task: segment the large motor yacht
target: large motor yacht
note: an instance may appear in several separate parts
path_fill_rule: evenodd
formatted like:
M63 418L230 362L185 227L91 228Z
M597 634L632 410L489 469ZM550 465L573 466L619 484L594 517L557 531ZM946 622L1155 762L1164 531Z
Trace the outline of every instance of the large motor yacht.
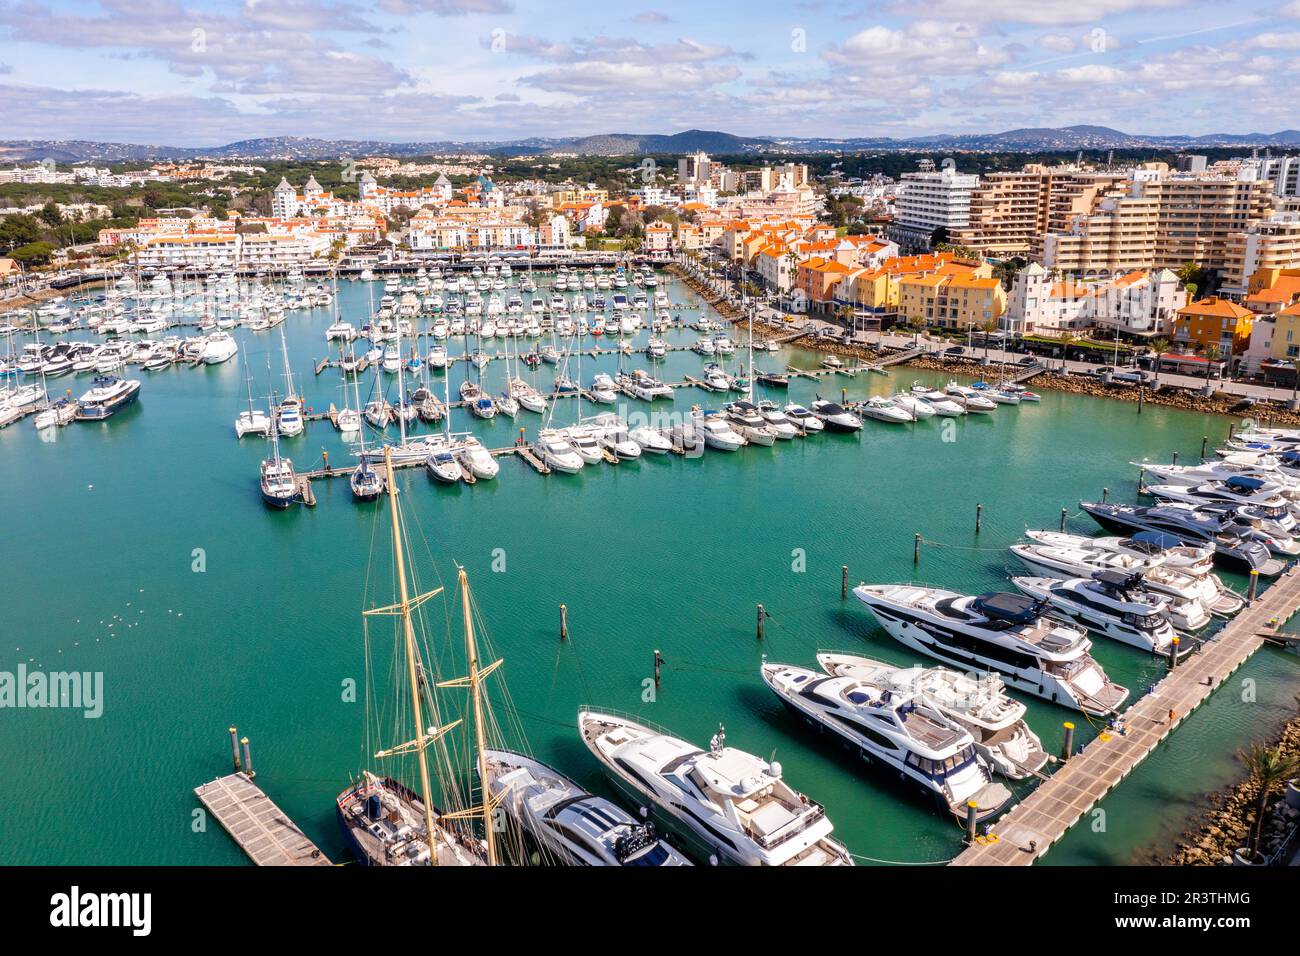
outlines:
M960 725L971 734L976 749L994 770L1011 779L1024 779L1037 771L1049 760L1040 740L1025 721L1026 706L1005 693L1003 682L996 674L977 679L943 667L902 667L854 655L837 653L819 653L816 658L823 671L833 676L853 677L907 696L919 697L947 719Z
M790 866L797 865L832 866L853 865L847 849L829 837L833 827L823 808L784 782L780 765L726 745L722 727L713 738L707 751L666 733L617 715L584 710L578 713L578 727L584 743L615 781L672 817L720 861L742 865Z
M949 721L922 699L854 676L834 676L791 665L764 663L760 669L764 681L790 711L820 731L828 730L845 741L865 763L881 765L916 786L952 815L965 818L970 804L974 803L977 821L988 819L1000 812L1013 796L1004 784L992 782L992 770L976 750L972 735L954 721Z
M1111 681L1090 654L1091 644L1084 631L1044 616L1047 603L1011 593L991 592L973 597L941 589L908 584L862 585L853 591L886 631L906 646L967 672L998 671L1010 686L1094 716L1109 716L1127 698L1129 690Z
M581 866L687 866L691 863L659 837L652 822L638 823L630 814L609 800L587 793L571 780L537 760L511 751L486 749L487 789L503 808L511 821L535 840L545 856L544 861Z
M1091 578L1072 578L1063 580L1047 577L1013 576L1012 583L1031 598L1048 602L1052 609L1092 631L1149 652L1166 655L1173 651L1176 634L1168 613L1169 599L1146 591L1140 586L1141 574L1107 570L1096 572Z

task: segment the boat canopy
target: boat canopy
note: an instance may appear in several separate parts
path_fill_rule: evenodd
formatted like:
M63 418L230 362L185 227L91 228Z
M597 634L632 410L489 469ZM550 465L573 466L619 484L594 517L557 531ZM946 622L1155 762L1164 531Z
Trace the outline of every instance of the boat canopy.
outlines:
M1265 484L1264 480L1259 478L1244 476L1234 476L1227 479L1225 483L1228 488L1233 491L1251 493L1256 492L1263 488Z
M1182 540L1171 534L1155 531L1139 531L1130 536L1133 541L1151 544L1163 550L1173 549L1182 546Z
M974 602L974 609L990 618L1018 624L1030 624L1040 615L1042 602L1022 595L1005 592L988 592L978 596Z
M1127 588L1142 578L1142 572L1128 572L1115 569L1101 569L1092 575L1093 579L1105 585L1117 588Z

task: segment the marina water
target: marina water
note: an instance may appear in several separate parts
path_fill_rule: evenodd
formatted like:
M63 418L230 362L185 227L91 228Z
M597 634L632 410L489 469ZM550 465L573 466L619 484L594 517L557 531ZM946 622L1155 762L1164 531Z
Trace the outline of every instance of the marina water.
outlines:
M914 863L945 861L960 849L961 827L792 720L758 678L761 659L813 667L816 650L848 651L903 664L913 662L852 597L840 600L840 565L849 565L850 582L916 579L966 592L1009 587L1010 545L1025 527L1057 527L1064 506L1076 531L1096 530L1077 510L1078 499L1133 500L1137 477L1129 459L1191 459L1227 433L1225 419L1047 391L1041 404L999 408L993 415L895 426L869 421L858 436L823 435L694 460L671 455L545 477L507 457L496 480L443 487L418 468L397 475L409 522L429 543L421 577L453 583L455 562L467 567L532 753L594 790L610 792L575 732L575 713L584 702L636 714L702 746L722 723L730 745L780 761L791 784L825 805L839 837L862 859ZM334 861L348 859L334 819L333 797L363 765L364 694L348 701L347 682L366 683L360 614L386 528L382 504L354 505L345 479L313 483L319 506L272 513L260 504L256 471L269 446L259 437L236 441L231 423L245 402L244 362L259 396L282 387L278 334L236 331L241 358L221 366L129 372L144 382L139 403L104 423L76 423L45 442L25 420L0 432L0 504L6 544L0 669L103 672L103 715L93 720L67 707L3 713L0 854L6 863L240 863L244 857L211 820L204 831L191 788L229 769L227 726L250 738L259 783ZM1293 713L1300 677L1294 656L1266 647L1220 690L1046 858L1047 863L1129 863L1173 839L1204 793L1229 782L1239 769L1233 753ZM331 310L292 311L283 326L300 391L316 411L348 401L337 368L313 375ZM896 392L919 380L942 386L947 376L900 367L888 374L794 380L784 402ZM1142 694L1168 664L1100 637L1094 653L1113 678ZM283 445L301 471L328 450L333 464L351 463L349 449L325 421ZM1029 723L1056 752L1064 720L1075 722L1079 744L1096 733L1085 717L1027 697ZM472 427L489 447L511 446L521 425L536 435L538 415L471 422L458 410L456 429ZM700 356L673 351L655 373L669 382L700 374ZM367 289L340 282L340 313L357 326L366 321ZM760 368L817 367L818 354L791 349L755 358ZM691 322L700 304L683 285L667 281L674 313ZM673 406L678 413L719 401L696 389L681 389ZM582 357L582 382L620 360ZM494 360L484 374L491 393L504 388L505 370ZM85 391L85 377L52 379L51 390ZM654 649L665 657L662 685L651 695ZM754 633L757 603L769 613L761 644ZM559 604L567 604L570 640L559 640ZM543 365L533 378L545 390L557 369ZM576 401L564 399L556 423L577 414ZM684 328L664 336L688 344L697 334ZM639 351L624 360L629 368L650 367ZM467 366L450 369L453 398ZM914 567L913 534L926 540ZM975 535L976 503L983 503L982 531ZM650 408L628 399L625 414Z

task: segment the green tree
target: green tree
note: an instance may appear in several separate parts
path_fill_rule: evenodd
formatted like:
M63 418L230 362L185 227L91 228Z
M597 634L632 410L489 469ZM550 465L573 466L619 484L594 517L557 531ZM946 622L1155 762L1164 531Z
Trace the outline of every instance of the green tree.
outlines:
M1161 358L1168 350L1170 344L1168 339L1163 337L1158 337L1150 341L1150 347L1154 353L1155 357L1155 374L1153 385L1158 387Z
M1250 781L1257 787L1256 807L1248 841L1251 862L1258 862L1261 858L1261 848L1267 811L1275 791L1280 790L1288 780L1300 775L1300 758L1284 753L1280 747L1270 747L1258 743L1238 754L1248 771Z
M64 221L64 217L57 204L53 200L49 200L42 208L37 215L39 219L49 226L54 227L61 225Z
M21 263L34 265L46 263L57 248L50 242L40 241L18 247L12 251L11 257Z
M15 214L4 217L0 222L0 247L11 249L38 241L41 236L42 230L40 221L31 215L23 214Z

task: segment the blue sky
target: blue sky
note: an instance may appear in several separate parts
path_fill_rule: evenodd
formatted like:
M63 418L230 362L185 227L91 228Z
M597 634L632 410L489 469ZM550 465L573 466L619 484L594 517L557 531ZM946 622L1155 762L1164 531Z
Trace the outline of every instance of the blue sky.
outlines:
M0 138L78 138L204 146L257 136L293 135L401 140L465 140L713 128L746 135L862 136L994 131L1024 126L1105 125L1136 133L1268 132L1300 126L1300 0L1254 3L1201 0L901 0L777 2L531 2L525 0L136 0L0 0Z

